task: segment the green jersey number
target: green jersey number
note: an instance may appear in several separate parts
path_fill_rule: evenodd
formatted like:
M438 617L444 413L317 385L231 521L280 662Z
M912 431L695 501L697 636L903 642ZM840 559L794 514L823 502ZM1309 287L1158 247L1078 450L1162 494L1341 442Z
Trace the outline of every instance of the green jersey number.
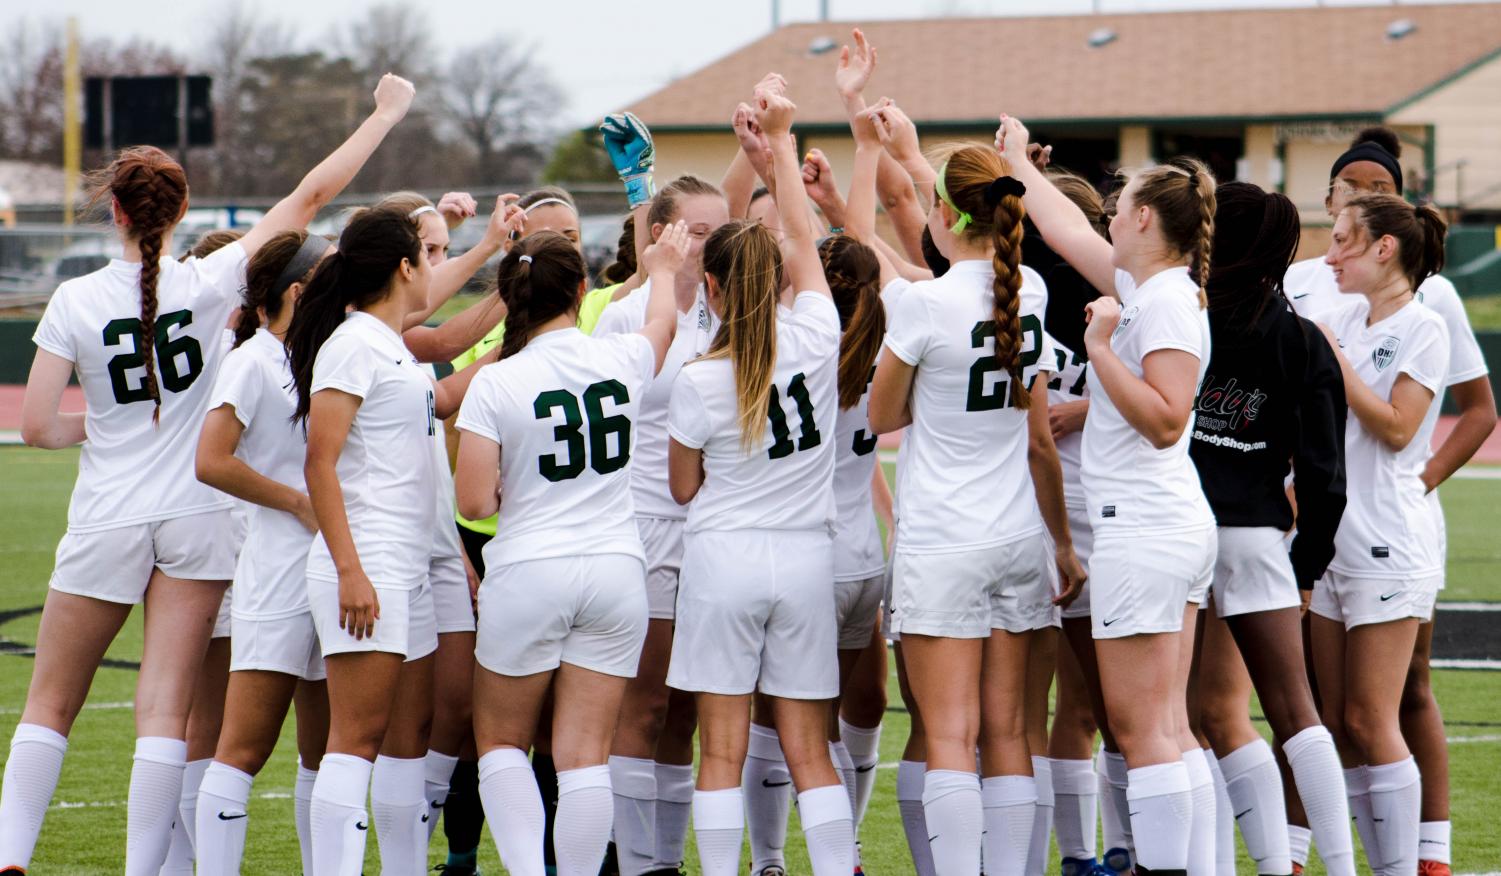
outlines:
M538 459L539 473L549 481L558 482L578 477L587 466L599 474L609 474L625 467L630 458L631 420L624 414L605 415L602 403L607 399L620 406L629 402L629 392L619 380L607 380L591 384L583 393L581 410L579 397L566 390L553 390L539 394L534 403L534 413L537 420L549 420L557 410L563 414L563 422L554 426L554 439L566 447L566 452L542 455ZM612 454L611 435L615 438ZM585 420L587 419L587 440L585 434Z
M1062 388L1064 371L1071 365L1079 366L1077 379L1072 383L1066 393L1073 396L1082 398L1086 387L1087 379L1088 360L1079 353L1070 351L1060 346L1055 346L1056 366L1055 375L1049 383L1049 389L1059 392Z
M806 450L819 446L821 442L821 435L816 426L814 406L807 388L805 375L800 371L789 381L786 394L794 400L800 421L798 441L794 444L791 438L787 417L782 407L780 392L775 385L771 386L768 404L768 415L772 431L773 443L768 450L768 457L774 460L789 456L796 451Z
M867 455L874 451L877 445L877 436L861 428L854 433L852 451L858 456ZM875 366L871 367L867 382L867 392L875 372Z
M168 391L179 393L188 389L202 372L204 363L201 347L196 339L185 333L186 327L192 324L191 310L180 310L159 315L155 324L155 349L160 386ZM104 346L119 346L127 336L131 339L131 352L118 354L110 360L107 367L116 404L125 404L152 400L143 375L137 386L130 386L128 370L145 367L141 322L138 317L114 319L103 328ZM174 338L170 337L170 329L176 325L185 331Z
M972 412L998 410L1008 406L1015 407L1018 392L1027 392L1026 387L1012 387L1009 377L996 361L993 353L982 356L971 365L965 411ZM1033 313L1021 317L1022 343L1021 366L1023 370L1035 365L1040 358L1042 346L1042 321ZM979 349L984 347L986 341L993 339L996 328L994 319L976 322L970 334L972 348ZM1027 349L1027 336L1031 336L1031 348ZM986 383L993 378L993 383L987 392Z

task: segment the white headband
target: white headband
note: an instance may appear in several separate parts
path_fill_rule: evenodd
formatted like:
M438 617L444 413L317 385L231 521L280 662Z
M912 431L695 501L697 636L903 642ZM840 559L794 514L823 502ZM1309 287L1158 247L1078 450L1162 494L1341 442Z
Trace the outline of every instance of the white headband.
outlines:
M426 213L432 213L436 214L438 212L434 206L430 205L424 205L415 209L408 214L408 218L414 220Z
M566 207L577 214L577 208L568 202L558 198L546 198L533 203L523 209L524 214L530 214L533 210L546 205L555 204L561 205Z

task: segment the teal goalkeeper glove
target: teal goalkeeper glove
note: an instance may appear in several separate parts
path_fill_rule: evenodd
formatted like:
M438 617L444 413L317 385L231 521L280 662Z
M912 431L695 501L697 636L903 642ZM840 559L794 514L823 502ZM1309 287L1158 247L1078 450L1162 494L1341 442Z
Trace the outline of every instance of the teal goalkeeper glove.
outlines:
M654 146L650 132L643 122L631 112L608 115L599 128L602 134L606 150L620 178L624 182L630 207L634 208L650 200L655 193L652 175L655 161Z

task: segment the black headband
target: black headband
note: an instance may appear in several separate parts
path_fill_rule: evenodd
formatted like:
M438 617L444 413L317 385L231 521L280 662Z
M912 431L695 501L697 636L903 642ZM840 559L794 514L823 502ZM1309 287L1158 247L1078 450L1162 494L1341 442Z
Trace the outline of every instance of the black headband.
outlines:
M1403 175L1398 159L1380 144L1370 141L1365 141L1352 146L1335 161L1330 172L1331 181L1338 177L1340 171L1353 162L1366 161L1377 163L1386 169L1392 176L1398 194L1403 191Z
M999 205L1002 199L1007 196L1023 197L1026 191L1025 185L1019 180L1010 176L999 176L986 187L984 194L984 201L988 206L993 207Z
M334 244L322 235L309 234L300 247L272 285L269 298L278 301L290 285L302 279L317 265L324 255Z

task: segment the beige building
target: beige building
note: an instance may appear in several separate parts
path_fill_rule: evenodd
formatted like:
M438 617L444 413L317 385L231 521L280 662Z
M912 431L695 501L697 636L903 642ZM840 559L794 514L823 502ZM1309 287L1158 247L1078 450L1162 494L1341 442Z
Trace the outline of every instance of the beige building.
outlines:
M1054 161L1102 183L1117 167L1141 166L1173 155L1194 154L1208 162L1220 179L1241 179L1287 193L1304 211L1308 248L1319 246L1329 166L1361 127L1382 122L1396 129L1404 141L1402 161L1408 189L1469 217L1501 218L1501 3L1481 3L1031 17L881 21L862 26L880 55L866 99L890 96L914 118L926 144L957 138L991 139L1000 111L1023 118L1039 142L1054 144ZM659 180L688 171L718 180L738 146L727 122L734 107L768 70L785 75L800 109L795 131L803 148L822 148L840 179L847 180L853 147L832 79L840 44L850 41L848 23L789 24L630 106L652 128L657 144Z

